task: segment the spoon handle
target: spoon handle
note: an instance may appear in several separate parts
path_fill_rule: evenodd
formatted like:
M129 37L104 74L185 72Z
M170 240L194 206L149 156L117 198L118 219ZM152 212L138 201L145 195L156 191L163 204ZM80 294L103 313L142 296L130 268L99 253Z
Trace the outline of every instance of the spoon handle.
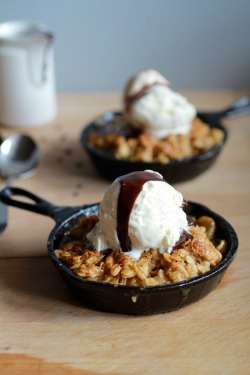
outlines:
M8 218L8 206L1 202L0 203L0 234L2 234L5 230L7 228ZM5 188L9 186L10 186L12 180L13 179L9 177L6 181L5 186Z
M221 117L230 117L241 116L250 114L250 96L245 96L247 97L242 97L242 98L235 102L229 107L225 109L225 110L221 112Z
M6 205L2 203L0 203L0 234L4 232L7 226L8 216L8 212L7 205Z

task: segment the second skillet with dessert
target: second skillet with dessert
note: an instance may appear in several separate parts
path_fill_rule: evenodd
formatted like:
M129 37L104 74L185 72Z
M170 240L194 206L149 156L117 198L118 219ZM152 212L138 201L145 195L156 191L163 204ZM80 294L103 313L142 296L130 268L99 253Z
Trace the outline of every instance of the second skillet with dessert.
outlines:
M112 180L121 175L140 170L150 169L161 173L169 183L176 183L189 180L206 171L216 160L227 140L228 134L227 130L222 123L222 118L250 114L250 97L242 98L227 109L217 112L206 113L200 112L196 113L195 107L181 95L171 89L167 80L155 70L149 70L140 73L130 80L124 91L124 108L122 112L107 112L83 129L80 140L82 147L86 150L95 166L102 176Z

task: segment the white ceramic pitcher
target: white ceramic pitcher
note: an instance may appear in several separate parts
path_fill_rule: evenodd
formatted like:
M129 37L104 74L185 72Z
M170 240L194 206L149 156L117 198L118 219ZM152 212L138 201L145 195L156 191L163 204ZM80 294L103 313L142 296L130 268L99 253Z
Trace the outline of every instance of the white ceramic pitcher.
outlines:
M27 21L11 21L0 24L0 123L9 126L30 127L45 124L51 121L56 116L56 99L54 69L53 42L54 38L53 34L47 31L44 24Z

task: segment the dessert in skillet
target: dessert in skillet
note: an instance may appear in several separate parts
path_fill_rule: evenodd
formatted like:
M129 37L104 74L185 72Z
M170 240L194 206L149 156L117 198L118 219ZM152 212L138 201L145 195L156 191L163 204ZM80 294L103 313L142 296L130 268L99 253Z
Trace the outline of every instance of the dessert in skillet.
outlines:
M117 115L104 125L100 126L98 130L90 133L88 141L92 146L105 152L120 160L147 162L158 162L166 165L170 160L181 160L185 158L200 155L206 152L212 148L222 143L225 134L219 128L212 128L199 119L195 108L186 98L172 89L170 83L158 72L154 70L147 70L139 73L129 80L124 90L123 97L123 110L120 115Z
M91 216L81 219L79 223L71 229L70 235L71 239L62 249L55 250L56 256L63 262L77 275L84 279L122 285L137 286L152 286L179 282L204 274L220 263L227 246L226 241L216 237L216 223L212 218L205 216L198 218L191 217L186 214L188 203L183 199L182 195L166 182L159 173L147 170L146 171L134 172L117 178L108 188L100 205L98 216Z

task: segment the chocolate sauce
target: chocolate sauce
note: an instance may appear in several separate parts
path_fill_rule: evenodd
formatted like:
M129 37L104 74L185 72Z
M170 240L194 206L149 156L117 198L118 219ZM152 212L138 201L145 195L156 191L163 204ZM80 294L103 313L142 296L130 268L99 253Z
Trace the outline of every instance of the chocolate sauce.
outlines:
M115 122L109 122L105 123L105 126L98 126L97 124L93 130L94 134L96 132L101 135L105 136L109 134L117 134L126 138L126 139L133 138L138 138L142 131L133 127L129 122L127 122L123 116L121 116L116 120L113 121Z
M120 191L118 199L117 216L117 233L120 244L123 252L131 251L131 242L130 238L128 234L129 224L129 220L132 209L136 199L143 187L144 183L151 181L159 181L166 182L157 174L152 172L146 171L139 172L133 172L129 174L119 177L118 180L120 184Z
M188 202L184 199L183 200L181 208L185 211L187 210L188 206Z
M153 86L159 84L164 86L169 87L169 84L167 83L163 83L155 82L155 83L148 85L144 85L141 89L140 91L133 95L125 97L125 111L127 111L128 112L133 104L142 97L148 94L148 90Z
M134 95L130 96L126 98L125 99L125 110L128 111L129 111L131 107L134 103L135 102L140 99L140 98L148 93L148 90L149 86L145 86L144 88L139 91L139 92Z
M183 231L183 232L180 237L178 241L176 243L173 248L173 250L176 250L182 247L184 243L188 241L188 240L193 238L193 236L189 233L187 231Z
M186 215L188 223L189 226L193 226L196 225L196 220L193 216L187 215ZM188 208L188 200L187 202L184 198L183 201L182 206L181 206L184 212L186 212Z
M186 218L187 216L188 225L191 226L195 226L196 224L196 220L193 216L187 215Z
M113 250L109 248L104 250L103 251L102 249L101 254L103 254L105 258L109 256L109 254L110 256L113 251Z

